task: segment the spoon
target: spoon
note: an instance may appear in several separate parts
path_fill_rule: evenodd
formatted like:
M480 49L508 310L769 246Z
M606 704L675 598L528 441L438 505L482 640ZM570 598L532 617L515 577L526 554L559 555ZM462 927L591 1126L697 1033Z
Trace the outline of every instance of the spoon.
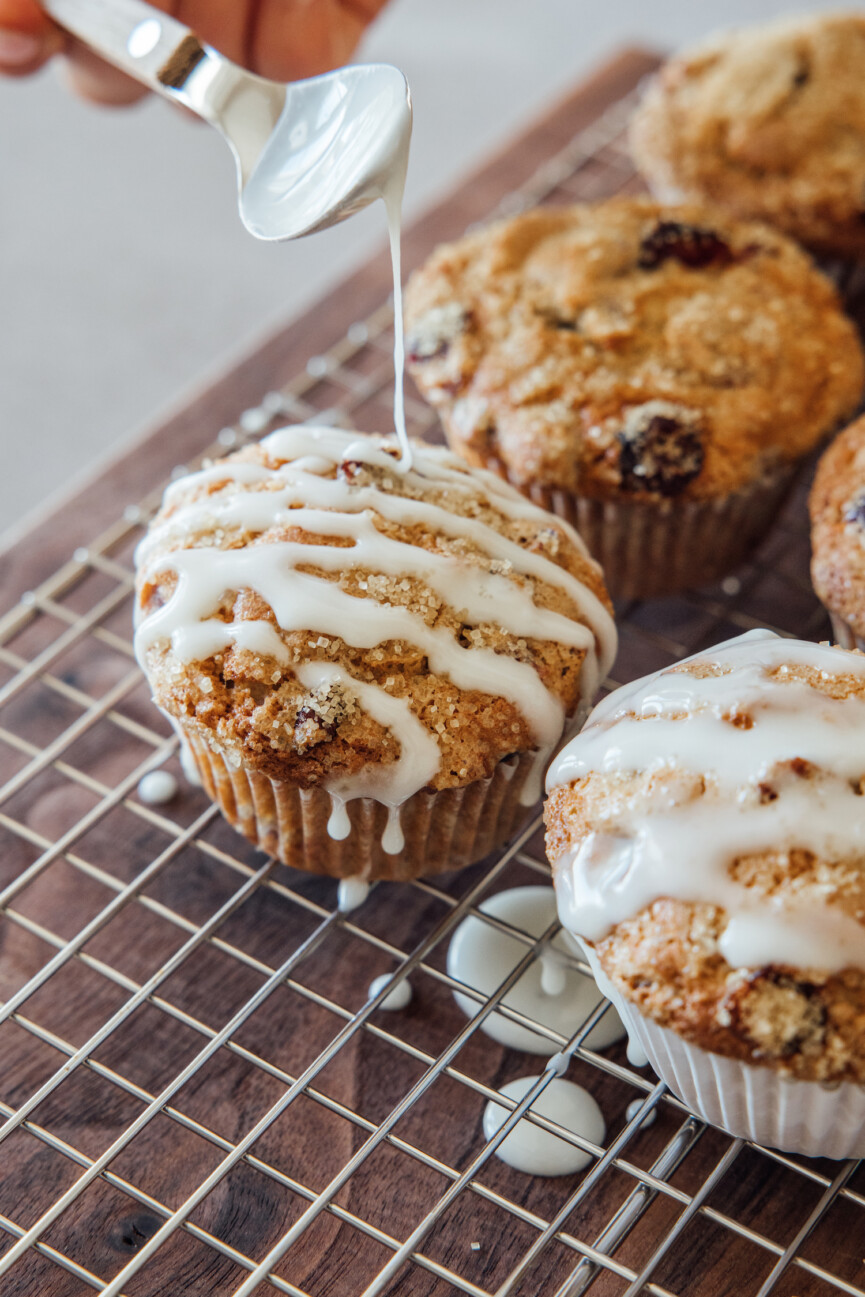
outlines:
M284 85L256 76L223 57L181 23L140 0L43 0L44 7L57 23L104 58L150 88L189 108L224 134L237 162L240 219L248 231L260 240L287 240L335 225L374 200L403 190L412 120L410 93L403 73L388 64L351 65L320 76Z

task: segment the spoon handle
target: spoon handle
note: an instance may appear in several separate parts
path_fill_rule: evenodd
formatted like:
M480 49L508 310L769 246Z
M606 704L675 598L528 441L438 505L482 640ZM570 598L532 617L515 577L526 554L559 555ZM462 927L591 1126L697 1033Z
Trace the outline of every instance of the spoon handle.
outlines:
M169 15L157 10L142 0L42 0L43 7L58 24L110 62L149 87L173 98L185 98L182 91L188 77L195 68L209 53L190 29Z

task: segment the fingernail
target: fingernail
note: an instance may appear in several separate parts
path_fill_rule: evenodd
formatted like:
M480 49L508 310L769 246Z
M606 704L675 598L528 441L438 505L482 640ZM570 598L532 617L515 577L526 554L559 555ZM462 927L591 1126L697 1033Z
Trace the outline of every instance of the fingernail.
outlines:
M42 51L42 43L39 38L27 32L4 29L0 29L0 63L9 66L21 66L34 62L40 55Z

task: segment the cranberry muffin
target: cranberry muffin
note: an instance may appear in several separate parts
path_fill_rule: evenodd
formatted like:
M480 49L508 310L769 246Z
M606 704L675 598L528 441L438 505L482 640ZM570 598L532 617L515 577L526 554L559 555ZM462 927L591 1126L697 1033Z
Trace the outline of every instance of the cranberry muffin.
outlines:
M610 592L623 598L659 595L718 579L740 562L769 526L801 462L856 407L863 381L863 357L855 329L842 311L834 288L795 243L765 226L730 219L701 205L665 206L646 199L621 199L593 205L533 210L440 247L409 282L406 303L408 366L419 389L440 415L449 442L468 462L496 470L532 499L574 523L602 565Z
M136 651L158 705L173 721L209 794L242 834L289 865L342 878L406 877L469 864L498 846L519 827L539 794L543 768L569 722L588 705L615 651L615 634L601 572L571 528L531 504L493 475L472 470L444 449L413 446L410 467L392 442L330 428L284 428L254 445L173 483L138 552Z
M836 438L820 460L810 496L812 555L811 573L815 591L829 612L835 638L845 648L865 649L865 418L859 418Z
M779 638L767 631L753 631L614 692L597 707L583 732L563 750L548 774L547 839L562 924L585 943L593 969L659 1076L703 1118L736 1134L797 1152L842 1157L865 1154L865 838L860 801L865 787L865 657L839 648Z
M822 255L865 258L865 14L841 13L784 18L762 25L723 32L668 61L655 78L631 122L631 148L634 160L657 196L665 200L711 201L735 217L764 219Z

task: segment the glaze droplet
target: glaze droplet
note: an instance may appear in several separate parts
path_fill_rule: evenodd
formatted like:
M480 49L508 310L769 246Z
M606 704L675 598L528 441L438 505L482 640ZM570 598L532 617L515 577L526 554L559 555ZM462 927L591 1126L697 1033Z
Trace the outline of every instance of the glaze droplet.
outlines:
M369 894L370 886L367 882L357 878L341 879L338 886L337 901L337 907L340 913L350 912L363 904Z
M644 1068L650 1063L647 1055L641 1045L633 1036L629 1036L627 1046L627 1058L629 1063L636 1068Z
M195 759L191 749L186 741L181 738L179 755L180 763L183 773L187 780L193 787L201 787L201 780Z
M516 1169L531 1174L549 1176L573 1174L587 1166L592 1159L589 1153L522 1118L496 1150L496 1156ZM533 1102L532 1111L551 1120L595 1145L602 1145L605 1135L605 1125L602 1112L587 1090L569 1081L554 1078ZM511 1114L508 1109L491 1100L484 1111L483 1124L485 1139L491 1140ZM514 1080L501 1088L501 1093L518 1103L539 1079L536 1075Z
M351 829L350 819L345 802L331 795L331 813L327 823L327 832L330 838L337 841L342 841L349 836Z
M636 1117L645 1099L637 1098L629 1103L626 1109L626 1120L629 1124ZM654 1108L648 1112L640 1123L639 1129L647 1129L653 1125L657 1116L657 1110Z
M502 1002L568 1040L604 998L591 977L566 964L565 957L576 954L577 946L562 932L547 944ZM487 996L492 995L527 953L527 944L472 915L461 922L451 941L446 960L449 976ZM500 892L482 902L479 910L538 938L556 919L556 897L551 887L527 886ZM555 1054L557 1043L494 1012L485 1019L481 1029L500 1044L542 1055ZM583 1043L593 1050L602 1050L623 1037L625 1031L615 1010L610 1007ZM471 1019L480 1011L481 1003L455 990L457 1006Z
M147 805L157 805L164 804L170 801L178 794L178 782L170 772L162 770L154 770L144 775L139 782L137 788L137 794L140 801Z
M400 822L400 806L390 806L388 812L386 827L381 841L383 850L388 854L395 855L400 853L406 844Z
M567 985L566 970L561 958L553 948L547 947L541 952L540 959L541 970L540 975L540 983L542 992L548 996L559 996L563 994Z
M377 1008L388 1011L398 1011L407 1007L412 998L412 988L409 980L405 978L394 986ZM391 974L383 974L372 981L368 990L368 999L374 998L390 980Z

